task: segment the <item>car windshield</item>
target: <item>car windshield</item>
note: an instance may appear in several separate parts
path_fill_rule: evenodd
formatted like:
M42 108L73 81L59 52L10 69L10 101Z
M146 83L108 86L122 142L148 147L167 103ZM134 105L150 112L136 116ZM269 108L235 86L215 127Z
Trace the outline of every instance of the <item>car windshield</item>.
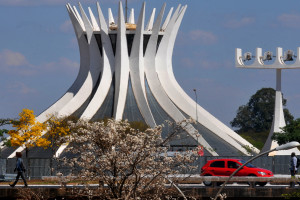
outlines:
M249 163L245 165L248 167L251 168L255 168L257 167ZM243 164L247 162L243 160L239 160L239 162Z

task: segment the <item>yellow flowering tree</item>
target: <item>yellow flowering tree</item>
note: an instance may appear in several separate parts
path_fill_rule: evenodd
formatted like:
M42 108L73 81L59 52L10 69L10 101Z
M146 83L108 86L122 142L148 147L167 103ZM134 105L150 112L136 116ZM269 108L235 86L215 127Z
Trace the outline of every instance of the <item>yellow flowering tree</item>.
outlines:
M23 109L21 113L18 115L20 116L19 120L14 120L12 121L12 125L15 129L16 130L11 130L7 133L9 134L11 138L10 140L11 146L15 146L15 147L24 145L26 150L26 158L28 155L28 149L36 145L38 146L49 145L46 138L42 137L43 133L46 129L46 127L44 124L37 121L33 110L25 109Z

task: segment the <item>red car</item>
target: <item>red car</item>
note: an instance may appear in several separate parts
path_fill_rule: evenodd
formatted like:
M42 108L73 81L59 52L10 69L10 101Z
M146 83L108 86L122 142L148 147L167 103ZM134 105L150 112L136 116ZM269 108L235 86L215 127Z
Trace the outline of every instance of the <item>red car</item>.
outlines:
M201 176L229 176L238 168L246 162L246 161L239 159L215 159L213 160L209 160L201 169ZM243 167L235 176L247 176L268 177L272 177L273 173L269 170L261 168L259 168L249 163ZM212 185L211 181L203 181L204 185L208 186ZM257 182L258 185L262 186L266 185L266 182ZM223 183L218 183L218 185L222 184Z

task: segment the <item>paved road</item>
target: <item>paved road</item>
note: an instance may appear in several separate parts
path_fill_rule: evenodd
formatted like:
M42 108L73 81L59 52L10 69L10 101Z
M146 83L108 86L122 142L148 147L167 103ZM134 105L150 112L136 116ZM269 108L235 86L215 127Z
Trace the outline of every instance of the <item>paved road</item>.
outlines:
M181 188L208 188L203 184L179 184L178 186ZM58 185L29 185L29 188L59 188L62 186ZM240 184L234 183L232 184L227 184L226 187L235 188L240 188L249 187L249 185L247 184ZM290 186L286 184L284 185L272 185L268 183L265 187L256 186L256 188L276 188L286 187ZM11 188L8 184L6 185L0 185L0 189L5 188ZM67 187L82 187L84 186L76 185L67 185ZM16 185L15 188L20 188L24 187L24 185ZM96 187L99 185L97 184L92 184L91 187ZM297 184L295 187L300 189L300 188Z

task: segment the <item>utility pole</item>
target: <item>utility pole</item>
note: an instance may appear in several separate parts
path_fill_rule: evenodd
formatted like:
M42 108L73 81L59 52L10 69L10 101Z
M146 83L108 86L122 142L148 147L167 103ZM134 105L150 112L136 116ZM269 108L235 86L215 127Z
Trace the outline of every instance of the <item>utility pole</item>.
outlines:
M195 93L196 101L196 122L198 122L198 117L197 104L197 93L196 89L193 89L194 93Z
M125 5L125 20L126 24L128 22L127 19L128 21L127 15L128 11L127 0L126 0Z

